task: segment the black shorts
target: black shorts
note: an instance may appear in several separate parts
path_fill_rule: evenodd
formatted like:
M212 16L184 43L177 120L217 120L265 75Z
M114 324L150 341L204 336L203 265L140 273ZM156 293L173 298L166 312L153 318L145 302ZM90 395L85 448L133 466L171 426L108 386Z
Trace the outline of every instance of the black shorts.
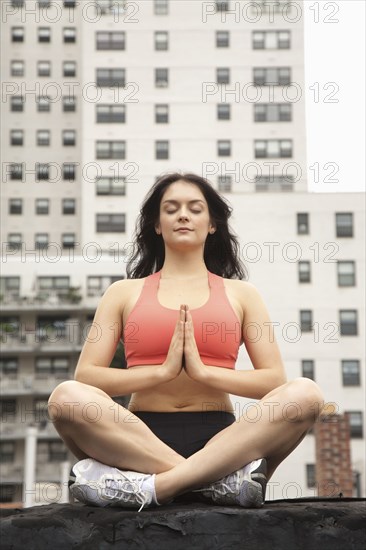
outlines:
M205 446L205 445L213 436L233 423L236 419L234 413L221 411L152 412L148 411L134 411L134 414L146 424L157 437L182 456L187 458Z

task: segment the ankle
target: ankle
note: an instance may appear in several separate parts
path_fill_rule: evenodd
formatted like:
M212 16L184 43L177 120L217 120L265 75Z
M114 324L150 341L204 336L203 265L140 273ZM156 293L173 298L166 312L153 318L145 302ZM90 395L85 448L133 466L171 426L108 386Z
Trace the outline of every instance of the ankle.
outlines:
M175 496L175 492L172 491L170 483L169 483L166 475L167 471L156 475L155 476L154 482L155 486L155 496L158 504L163 504L167 503L171 501L173 496Z

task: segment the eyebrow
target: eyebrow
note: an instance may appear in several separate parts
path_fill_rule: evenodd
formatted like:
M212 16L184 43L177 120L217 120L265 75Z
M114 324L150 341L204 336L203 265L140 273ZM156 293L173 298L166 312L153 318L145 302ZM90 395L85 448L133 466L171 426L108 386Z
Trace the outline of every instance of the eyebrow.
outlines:
M168 203L175 204L179 204L179 201L173 200L167 200L163 201L163 204ZM192 200L188 201L190 205L190 203L194 203L201 202L203 204L205 204L203 200L197 199Z

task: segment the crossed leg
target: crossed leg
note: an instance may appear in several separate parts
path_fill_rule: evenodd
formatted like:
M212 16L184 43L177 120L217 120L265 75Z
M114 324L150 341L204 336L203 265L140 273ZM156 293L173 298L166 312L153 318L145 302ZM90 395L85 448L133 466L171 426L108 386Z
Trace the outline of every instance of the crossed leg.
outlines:
M50 398L49 405L50 416L64 441L79 459L89 456L99 461L123 470L133 470L145 473L156 473L155 488L158 501L163 503L178 495L217 480L260 457L266 457L269 468L268 479L278 466L296 447L316 420L322 407L323 399L319 388L312 380L300 378L274 389L255 405L258 412L256 421L243 414L236 422L215 435L202 449L186 459L177 453L153 434L149 428L131 412L113 402L109 396L99 389L73 381L64 383L57 387ZM86 414L92 403L100 413L100 418L93 422Z

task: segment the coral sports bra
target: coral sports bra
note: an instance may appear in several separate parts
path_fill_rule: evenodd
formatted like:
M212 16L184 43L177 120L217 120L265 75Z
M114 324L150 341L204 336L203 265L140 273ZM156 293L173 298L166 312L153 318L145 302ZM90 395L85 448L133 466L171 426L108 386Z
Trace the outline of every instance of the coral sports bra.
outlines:
M161 364L165 361L180 310L168 308L161 305L157 297L161 272L159 271L146 277L141 293L126 322L123 332L123 337L126 359L128 368L138 365ZM228 299L225 291L223 278L208 271L208 281L210 289L210 295L208 300L203 306L190 310L194 327L194 332L198 350L202 361L206 365L230 368L234 369L241 341L241 327L240 322Z

